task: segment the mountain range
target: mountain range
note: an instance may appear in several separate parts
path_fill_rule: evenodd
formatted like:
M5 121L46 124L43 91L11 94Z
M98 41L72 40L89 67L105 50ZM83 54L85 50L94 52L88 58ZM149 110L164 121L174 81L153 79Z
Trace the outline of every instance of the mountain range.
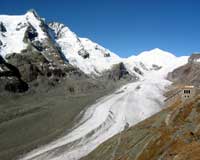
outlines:
M11 159L37 159L66 159L70 160L79 159L85 156L94 150L101 144L115 135L157 113L163 109L165 105L165 98L164 93L170 90L170 86L184 84L199 86L199 54L194 54L190 57L184 56L178 57L168 52L157 48L149 51L145 51L139 54L127 58L123 58L87 38L80 38L66 26L62 23L54 22L49 23L39 16L33 9L23 15L0 15L0 97L1 101L0 112L0 150L0 159L8 160Z

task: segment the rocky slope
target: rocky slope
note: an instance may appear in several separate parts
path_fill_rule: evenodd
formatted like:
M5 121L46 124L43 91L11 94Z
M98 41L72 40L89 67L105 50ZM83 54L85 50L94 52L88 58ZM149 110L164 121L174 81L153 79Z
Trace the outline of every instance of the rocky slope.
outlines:
M192 54L188 60L188 62L187 64L176 69L172 72L168 74L168 79L176 83L183 84L194 85L198 87L199 87L200 83L200 54L196 53L197 54Z
M82 159L85 160L89 160L93 159L98 160L112 160L116 159L121 160L129 160L127 159L136 160L156 160L160 159L167 160L195 160L199 159L199 141L200 131L199 129L200 119L199 120L200 113L199 111L200 103L199 91L194 98L189 101L183 102L178 98L174 101L165 109L150 118L145 120L137 125L123 131L117 135L107 141L101 145L94 151L90 154Z

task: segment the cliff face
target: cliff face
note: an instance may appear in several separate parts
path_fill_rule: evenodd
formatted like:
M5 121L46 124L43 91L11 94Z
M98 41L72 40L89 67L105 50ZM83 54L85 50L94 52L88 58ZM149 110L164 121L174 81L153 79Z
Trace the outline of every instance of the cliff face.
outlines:
M188 62L187 64L180 67L176 69L172 72L168 74L168 79L178 84L183 84L199 86L200 84L200 54L192 54L188 60Z
M98 160L149 160L165 159L163 160L195 160L199 159L200 154L200 147L199 143L200 139L200 96L196 96L190 101L183 103L178 99L172 104L167 108L160 112L154 116L120 133L101 145L94 151L82 160L89 160L93 159Z

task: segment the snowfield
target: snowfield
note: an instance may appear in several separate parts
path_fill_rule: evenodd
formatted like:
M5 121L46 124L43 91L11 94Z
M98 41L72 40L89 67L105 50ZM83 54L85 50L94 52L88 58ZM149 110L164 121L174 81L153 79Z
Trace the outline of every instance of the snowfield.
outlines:
M120 132L124 130L126 127L131 126L149 117L162 109L164 100L163 92L165 91L165 87L171 83L165 79L167 73L171 71L175 68L186 63L187 61L187 57L180 57L182 58L172 57L177 60L175 64L175 60L171 60L168 65L164 65L162 69L158 70L141 70L144 72L144 76L142 76L138 82L128 84L124 86L118 90L114 93L101 99L95 104L89 107L85 113L81 121L74 127L70 133L63 137L45 146L39 148L31 152L21 159L24 160L77 160L86 155L95 149L99 145L111 137ZM130 62L128 59L126 62ZM136 64L135 62L131 64Z

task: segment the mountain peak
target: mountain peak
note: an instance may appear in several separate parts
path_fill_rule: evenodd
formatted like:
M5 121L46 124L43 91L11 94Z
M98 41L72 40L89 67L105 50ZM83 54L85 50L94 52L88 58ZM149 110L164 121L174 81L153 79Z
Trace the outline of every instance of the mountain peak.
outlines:
M146 55L151 56L149 55L154 56L152 55L156 56L169 57L174 58L175 56L175 55L167 51L162 50L158 48L153 49L148 51L145 51L139 54L138 56L148 56Z
M145 51L141 53L136 56L136 59L144 63L151 65L155 64L160 66L164 66L168 65L169 62L174 61L175 58L176 60L176 56L173 54L169 52L162 50L158 48L153 49L148 51Z
M155 48L149 51L153 52L165 52L165 51L159 48Z
M29 17L30 15L30 17L34 17L39 20L41 19L37 12L33 9L31 9L27 11L25 15Z

